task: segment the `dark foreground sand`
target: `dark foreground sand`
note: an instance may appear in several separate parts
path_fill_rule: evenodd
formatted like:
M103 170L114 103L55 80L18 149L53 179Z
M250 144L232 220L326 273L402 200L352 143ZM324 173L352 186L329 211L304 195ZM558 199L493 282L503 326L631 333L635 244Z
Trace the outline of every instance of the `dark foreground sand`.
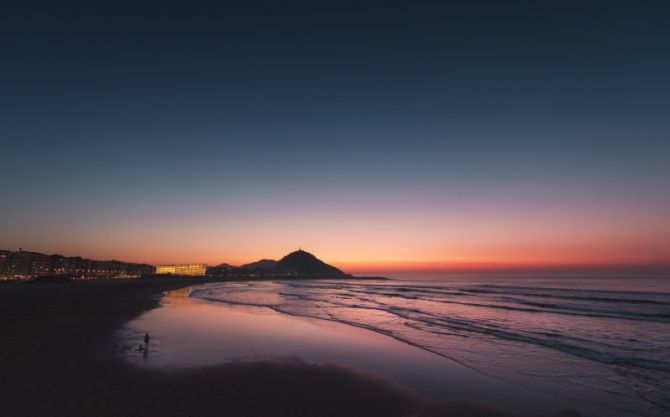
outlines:
M146 417L273 416L414 416L503 417L512 415L482 408L472 404L430 404L418 396L380 380L340 368L296 363L269 363L235 364L188 370L157 371L138 368L122 360L113 341L113 333L127 321L157 304L162 292L203 281L153 280L83 282L66 284L0 284L0 417L45 416L71 417L140 416ZM562 412L552 416L572 416L577 414Z

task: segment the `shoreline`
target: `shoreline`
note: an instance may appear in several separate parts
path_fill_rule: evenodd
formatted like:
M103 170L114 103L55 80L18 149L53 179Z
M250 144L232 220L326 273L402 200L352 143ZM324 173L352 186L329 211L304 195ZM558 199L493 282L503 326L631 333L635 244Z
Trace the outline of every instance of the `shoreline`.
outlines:
M158 305L163 292L204 283L201 278L84 281L67 284L40 283L32 284L15 283L0 286L0 313L4 319L1 330L6 341L0 345L0 389L3 413L13 416L167 416L205 416L242 415L254 416L315 415L362 416L376 415L395 416L472 416L509 417L513 415L493 411L477 405L458 403L435 404L383 380L336 366L299 363L265 362L220 365L184 370L154 370L142 369L124 361L113 343L115 331L140 314ZM552 416L571 416L577 414L557 413Z

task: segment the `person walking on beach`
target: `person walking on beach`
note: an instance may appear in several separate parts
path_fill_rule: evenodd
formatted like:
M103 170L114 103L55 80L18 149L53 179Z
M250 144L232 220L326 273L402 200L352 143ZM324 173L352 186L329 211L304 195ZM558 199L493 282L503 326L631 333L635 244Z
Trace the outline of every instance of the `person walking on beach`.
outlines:
M148 345L149 345L150 338L148 333L145 333L144 339L145 349L148 349Z

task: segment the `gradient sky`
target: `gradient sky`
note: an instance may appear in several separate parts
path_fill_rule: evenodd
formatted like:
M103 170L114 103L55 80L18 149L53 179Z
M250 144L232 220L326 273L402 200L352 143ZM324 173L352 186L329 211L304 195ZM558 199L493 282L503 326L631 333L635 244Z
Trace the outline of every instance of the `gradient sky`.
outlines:
M670 4L666 1L386 2L384 6L342 2L269 3L235 2L217 6L130 2L101 7L82 2L46 7L0 5L0 247L154 263L173 262L242 263L263 257L278 258L299 246L344 269L436 269L477 266L537 266L613 264L670 264Z

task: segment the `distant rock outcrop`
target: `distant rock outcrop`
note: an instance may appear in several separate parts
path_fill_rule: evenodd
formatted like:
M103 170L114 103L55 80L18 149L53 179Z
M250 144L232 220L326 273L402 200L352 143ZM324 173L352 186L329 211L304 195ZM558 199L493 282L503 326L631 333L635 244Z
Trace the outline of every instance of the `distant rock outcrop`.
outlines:
M278 261L267 259L263 259L237 267L224 263L207 269L207 275L210 277L238 279L299 279L322 278L347 278L352 276L347 274L335 267L325 263L306 251L298 250L287 255Z
M299 277L312 278L339 278L347 276L343 271L320 260L310 253L302 250L298 250L289 254L284 257L272 268L276 273L283 274L293 274Z

